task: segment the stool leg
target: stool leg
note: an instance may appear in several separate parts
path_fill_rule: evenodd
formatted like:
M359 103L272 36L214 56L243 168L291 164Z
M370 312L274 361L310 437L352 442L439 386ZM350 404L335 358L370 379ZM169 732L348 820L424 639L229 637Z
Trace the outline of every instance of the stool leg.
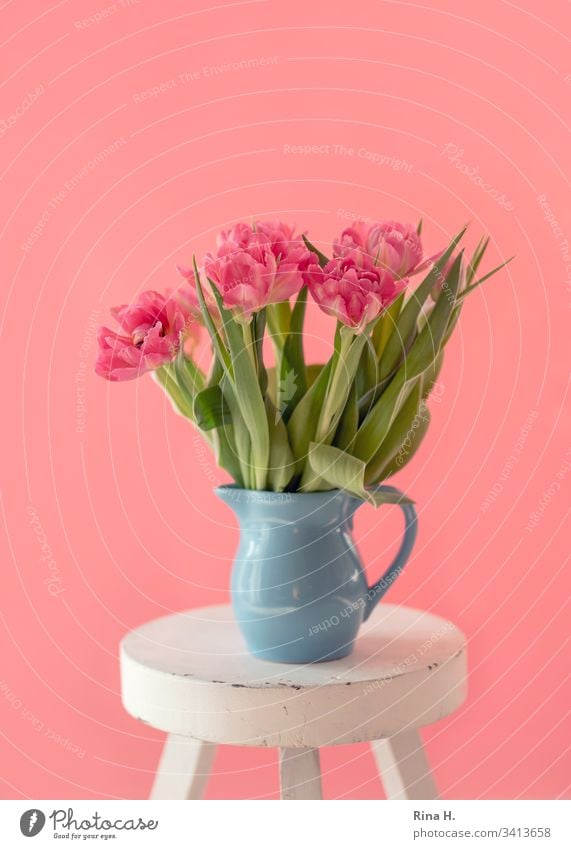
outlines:
M319 752L318 748L281 748L280 753L280 795L282 800L309 800L322 799L321 773L320 769Z
M438 793L423 746L419 733L415 730L398 734L389 738L375 741L371 744L373 752L386 794L388 799L430 800L439 798Z
M217 746L213 744L178 735L172 734L168 736L162 752L150 797L153 800L165 800L201 799L204 793Z

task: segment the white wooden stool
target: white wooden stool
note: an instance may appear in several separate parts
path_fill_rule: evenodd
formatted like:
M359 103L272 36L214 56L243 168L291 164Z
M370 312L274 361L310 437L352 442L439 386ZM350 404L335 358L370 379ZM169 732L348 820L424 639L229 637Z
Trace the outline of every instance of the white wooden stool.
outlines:
M276 747L280 750L281 799L322 799L319 747L370 740L388 799L432 799L439 798L417 729L450 714L464 701L466 690L466 651L464 635L449 622L422 611L381 603L362 627L353 654L341 660L300 666L277 664L256 659L248 653L229 606L209 607L159 618L129 633L121 643L122 699L129 714L168 734L152 792L152 799L196 799L202 797L218 744Z

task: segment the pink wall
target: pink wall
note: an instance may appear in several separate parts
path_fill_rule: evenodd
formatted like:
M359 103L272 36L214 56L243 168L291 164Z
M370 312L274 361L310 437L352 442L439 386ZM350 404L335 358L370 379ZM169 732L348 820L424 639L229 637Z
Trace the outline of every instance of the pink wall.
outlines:
M417 459L395 481L416 499L420 512L420 539L413 559L389 600L424 608L457 621L470 638L470 699L461 711L423 735L445 798L553 798L568 794L563 648L568 629L565 519L571 475L571 454L562 427L566 399L571 267L564 113L570 97L571 69L561 33L569 4L482 0L468 9L451 0L346 4L246 0L214 6L171 0L109 0L112 15L101 0L52 3L7 1L0 9L4 69L0 98L2 272L6 293L3 351L3 555L0 692L0 792L6 797L146 797L163 737L124 714L118 695L117 643L128 628L170 611L228 600L229 565L237 535L231 516L210 490L219 475L186 422L174 416L149 378L119 387L93 377L93 323L140 288L163 288L174 283L173 265L209 248L218 228L237 219L274 213L309 227L317 243L325 242L344 226L347 214L424 220L428 248L437 249L464 221L472 221L471 245L483 230L491 234L490 267L515 253L517 260L470 301L448 354L430 434ZM209 798L276 797L277 771L274 752L227 750L217 756ZM324 752L325 792L331 798L377 798L381 792L365 745ZM377 575L400 530L397 515L362 509L357 528L364 557ZM327 321L314 317L312 347L323 351ZM290 152L292 145L324 146L305 156ZM471 178L468 168L476 168L488 190ZM163 91L143 99L141 93L163 84Z

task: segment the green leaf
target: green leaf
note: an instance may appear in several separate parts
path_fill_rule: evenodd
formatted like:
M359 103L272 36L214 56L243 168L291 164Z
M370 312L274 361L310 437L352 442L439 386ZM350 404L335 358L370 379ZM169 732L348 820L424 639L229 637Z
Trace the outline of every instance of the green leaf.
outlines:
M307 439L326 444L332 442L349 395L364 347L370 341L364 333L357 337L349 328L339 325L335 334L334 351L331 361L332 363L327 386L317 422L317 428L310 422L307 427ZM310 466L306 464L301 481L301 486L316 489L322 488L321 483Z
M406 440L401 449L396 455L381 471L379 479L384 481L402 469L410 462L417 452L421 445L429 429L431 418L430 411L426 405L423 409L422 419L419 419L418 426L412 433L410 437L410 446Z
M267 394L271 399L275 406L277 407L277 400L276 367L270 367L267 369L268 379L268 383ZM307 380L307 390L315 381L319 375L323 367L323 364L307 364L305 368Z
M380 375L381 381L392 373L402 358L416 332L418 316L431 291L442 275L442 271L465 232L465 226L452 240L449 246L424 279L420 285L411 295L400 312L396 325L387 342L380 361Z
M411 440L413 435L423 425L425 406L422 401L422 381L418 379L394 420L386 436L379 446L374 456L367 465L365 480L368 485L377 483L384 479L384 470L399 453L407 439Z
M188 401L192 407L194 396L204 387L205 383L204 375L195 363L185 355L182 340L180 346L174 361L174 372L177 383L181 392L186 394Z
M484 282L490 277L510 262L515 257L513 257L494 269L475 283L462 290L458 295L458 302L455 307L449 320L448 326L442 344L443 348L447 344L458 322L460 315L466 296ZM478 263L475 264L477 269ZM481 254L483 254L484 247Z
M372 338L368 336L361 355L360 361L356 370L355 379L357 397L361 397L368 391L377 384L379 378L377 358Z
M237 463L239 468L239 475L245 488L256 488L251 461L251 438L250 431L244 420L237 400L234 386L226 373L222 379L220 385L226 403L229 409L232 422L232 428L223 428L215 432L221 436L220 445L221 451L226 451L226 455L233 449L233 456L228 459L228 463ZM230 469L229 464L224 467ZM235 473L231 472L235 478Z
M459 296L459 300L464 300L465 297L481 285L488 279L511 262L515 257L511 257L475 282L468 286L461 292Z
M489 237L482 237L479 241L475 249L467 268L466 281L468 285L474 277L487 249L490 240Z
M460 278L460 272L463 256L462 251L455 260L433 310L427 323L417 337L405 360L387 388L365 418L358 432L353 448L353 453L362 460L370 462L387 435L394 419L414 387L414 383L430 366L439 353L456 300Z
M309 241L305 235L302 235L302 238L307 248L311 251L317 255L319 264L322 269L329 261L329 258L318 249Z
M461 278L461 270L463 259L463 252L460 252L451 267L434 308L431 313L427 323L417 337L401 368L405 370L406 379L409 380L421 374L428 368L438 354L447 329L450 317L457 303L458 291Z
M214 354L210 369L205 385L210 386L215 385L220 383L225 374L224 366L220 361L215 352Z
M196 288L199 304L205 325L211 338L216 355L230 376L232 375L232 365L230 355L216 327L208 309L204 296L202 285L200 280L200 276L195 257L193 255L193 262Z
M460 301L455 307L449 320L447 328L442 343L442 349L447 345L458 322L464 304Z
M378 383L369 390L360 398L358 402L359 416L360 420L363 420L376 403L389 384L393 376L392 374L384 380Z
M267 371L264 364L263 357L263 343L266 324L266 309L263 309L253 315L252 322L255 362L261 394L264 395L266 391L268 383Z
M175 412L192 421L193 417L192 400L186 390L181 390L177 382L173 364L172 363L164 366L151 372L152 379L163 389L170 399Z
M330 441L333 437L348 397L363 350L368 341L368 337L364 333L356 336L349 328L344 327L339 331L340 345L334 353L332 358L333 362L323 403L320 412L316 431L316 442Z
M220 428L232 424L232 420L229 408L225 400L219 384L205 388L196 395L194 399L193 410L196 423L201 429L206 431L216 428Z
M308 388L303 346L303 329L307 298L307 289L304 287L299 294L292 312L289 329L284 346L280 362L280 378L277 396L277 405L282 414L284 421L287 423L295 407Z
M381 380L378 363L381 359L384 348L394 329L401 310L404 298L403 291L382 314L373 331L373 342L377 356L377 363L375 372L376 380L365 392L359 392L359 399L358 403L360 420L362 420L380 397L388 385L397 368Z
M381 504L390 503L411 503L410 499L395 493L374 492L367 489L364 482L364 478L366 466L363 462L343 451L333 446L312 443L310 447L309 462L316 475L330 484L331 488L343 490L361 499L368 501L377 507Z
M328 383L329 375L331 369L332 359L321 368L315 380L298 403L287 424L289 439L296 461L296 474L302 474L306 462L309 445L312 440L320 411L322 407Z
M245 446L241 446L242 454L248 460L250 451L249 435L246 429L236 404L231 408L228 398L234 399L232 384L215 356L209 378L209 387L219 385L223 398L223 403L227 407L231 422L211 432L212 443L215 452L217 465L229 473L238 486L243 487L248 485L240 463L240 454L238 450L235 435L236 431L240 434L240 426L245 433L246 441Z
M444 359L444 347L446 343L449 330L448 327L444 338L440 352L426 371L424 372L422 382L422 396L423 400L429 397L441 371Z
M423 226L423 220L424 219L420 218L416 229L417 234L420 236L422 232Z
M237 485L242 488L245 486L243 478L237 450L233 434L233 426L228 426L213 432L213 446L215 453L217 465L227 471Z
M371 462L389 431L395 418L404 404L420 377L407 382L403 365L385 391L365 418L359 429L352 446L352 453L367 464Z
M268 385L266 391L266 396L270 398L275 407L277 404L277 386L276 367L272 366L267 369Z
M319 376L325 365L321 363L311 363L306 366L306 372L307 378L308 388L312 386Z
M404 299L404 292L403 290L393 302L381 315L373 331L373 340L378 360L380 360L388 340L396 328L398 319L401 311Z
M334 440L335 446L343 450L349 450L358 430L359 420L359 413L357 399L357 392L356 383L353 381L346 404L342 413Z
M282 418L269 398L266 398L266 405L270 443L270 453L268 473L268 488L273 491L283 492L293 477L295 470L295 460L288 439L287 429Z
M290 326L291 316L291 310L288 300L267 305L267 318L270 335L278 350L282 350Z
M258 379L255 355L255 345L251 332L251 325L243 325L237 322L230 311L225 309L220 295L213 281L209 280L222 320L232 360L233 386L238 407L251 436L251 454L254 488L261 490L265 489L270 446L265 406Z

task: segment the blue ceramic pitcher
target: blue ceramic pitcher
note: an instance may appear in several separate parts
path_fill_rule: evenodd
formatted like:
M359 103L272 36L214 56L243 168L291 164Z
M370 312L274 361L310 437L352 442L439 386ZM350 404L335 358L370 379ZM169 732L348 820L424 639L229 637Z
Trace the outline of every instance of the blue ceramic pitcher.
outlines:
M270 661L299 664L337 659L350 654L359 628L400 573L411 552L417 534L417 515L412 503L399 503L405 515L405 531L399 553L379 581L369 587L352 535L354 513L365 501L339 490L310 493L276 493L241 489L234 486L220 486L215 492L237 515L240 527L240 542L232 570L231 591L234 611L250 653ZM392 486L379 486L377 490L402 495Z

